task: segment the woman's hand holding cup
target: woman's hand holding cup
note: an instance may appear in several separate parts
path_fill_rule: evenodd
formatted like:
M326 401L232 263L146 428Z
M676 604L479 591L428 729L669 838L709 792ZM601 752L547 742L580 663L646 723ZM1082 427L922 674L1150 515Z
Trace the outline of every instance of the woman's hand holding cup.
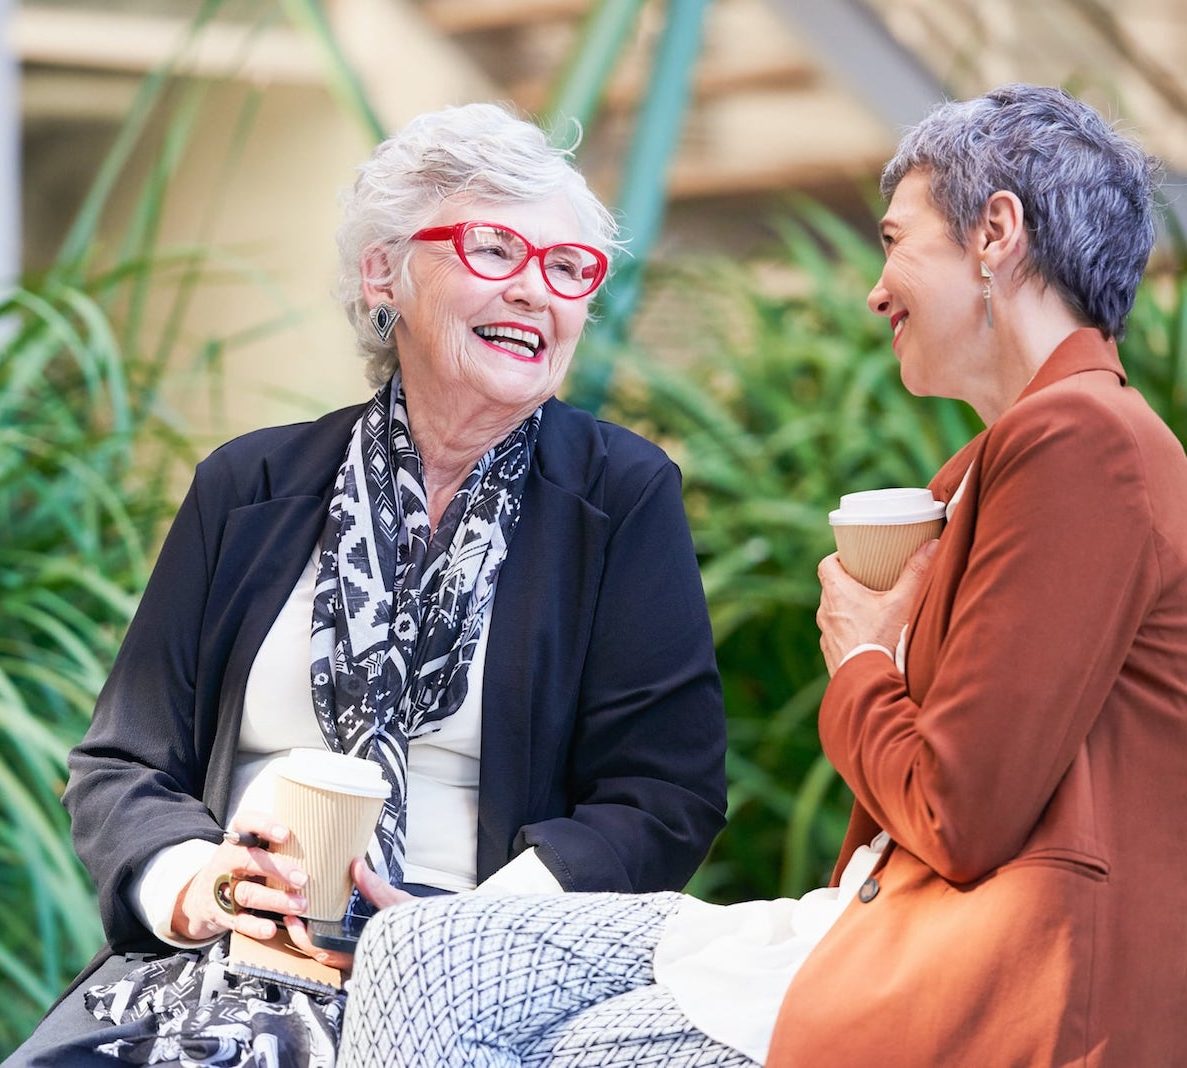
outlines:
M414 896L389 884L373 872L363 857L356 857L350 867L351 878L365 899L379 909L416 900ZM348 973L352 968L354 955L324 949L313 944L303 921L295 915L285 915L285 926L293 945L309 956L330 967Z
M277 767L275 807L292 832L276 852L299 864L309 876L304 888L308 906L299 915L317 920L336 922L345 914L354 885L366 899L381 908L407 899L408 895L391 887L374 874L360 855L366 849L390 788L379 765L373 761L324 750L296 748ZM353 956L315 947L300 916L286 913L285 926L295 947L331 967L349 971Z
M828 514L839 551L825 558L817 570L823 592L817 616L822 651L830 677L850 651L864 644L879 645L893 654L912 607L931 564L945 520L946 504L934 499L928 488L893 488L843 494L839 507Z
M940 543L934 539L926 542L911 556L896 582L889 590L875 591L861 584L846 571L836 553L824 558L817 569L822 592L816 620L821 633L820 644L830 678L846 655L861 644L881 645L893 654L914 603L921 591Z
M278 764L274 801L278 816L256 812L239 814L216 852L178 897L173 919L174 934L196 941L209 938L229 929L263 941L277 934L276 920L260 912L280 916L295 947L329 966L348 970L353 957L313 946L302 917L335 922L345 914L353 885L378 909L409 900L411 896L390 886L374 873L358 853L365 849L390 788L376 762L323 750L297 748Z
M172 931L177 937L194 941L209 939L227 930L236 930L257 939L266 940L277 932L275 920L253 913L299 914L306 908L306 899L301 890L307 880L306 874L288 858L272 854L267 846L283 844L289 836L288 829L267 813L249 812L236 817L232 830L243 836L252 835L261 844L253 846L236 842L231 834L219 845L206 864L186 885L176 899L171 923ZM273 879L280 888L264 885L263 879Z

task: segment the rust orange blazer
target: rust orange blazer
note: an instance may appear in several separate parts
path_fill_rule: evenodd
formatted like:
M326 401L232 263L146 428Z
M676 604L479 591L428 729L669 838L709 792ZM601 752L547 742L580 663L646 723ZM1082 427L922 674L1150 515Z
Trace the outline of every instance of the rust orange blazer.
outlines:
M1153 1068L1187 1064L1187 460L1177 440L1125 380L1114 346L1093 330L1079 330L1058 346L1014 405L943 468L932 484L937 496L949 499L971 464L971 473L909 627L905 679L880 652L859 653L835 673L820 711L824 751L856 795L856 804L838 868L881 827L894 841L869 882L801 969L785 996L767 1064L792 1068L865 1066L926 1068L1079 1065Z

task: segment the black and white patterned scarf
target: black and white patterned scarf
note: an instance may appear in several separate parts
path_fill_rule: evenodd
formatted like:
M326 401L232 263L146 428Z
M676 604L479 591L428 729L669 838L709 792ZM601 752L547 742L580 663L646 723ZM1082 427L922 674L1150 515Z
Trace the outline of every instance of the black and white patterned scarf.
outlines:
M404 394L398 374L376 394L355 426L337 479L319 551L312 619L312 686L315 711L326 743L332 750L377 761L392 788L369 846L367 859L378 874L395 886L402 881L405 850L408 747L410 738L440 730L441 722L459 708L467 694L469 670L479 639L482 620L521 511L521 500L541 419L540 408L482 457L448 505L435 531L431 529L421 459L410 433ZM348 912L365 916L374 910L355 891Z

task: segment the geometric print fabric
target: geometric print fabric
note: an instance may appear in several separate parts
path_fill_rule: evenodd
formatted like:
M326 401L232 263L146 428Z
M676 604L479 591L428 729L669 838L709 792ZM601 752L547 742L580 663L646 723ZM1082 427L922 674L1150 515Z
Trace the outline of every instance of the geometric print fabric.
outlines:
M469 669L480 639L482 620L517 523L542 411L538 409L480 458L432 528L422 462L411 432L399 371L377 392L354 427L334 487L318 551L311 628L311 680L314 711L329 749L378 762L390 789L366 855L375 872L393 886L402 882L405 849L408 744L411 738L433 732L463 704L468 688ZM366 916L374 910L354 891L347 911Z
M388 909L371 920L364 932L350 982L339 1057L339 1068L457 1066L461 1068L644 1068L754 1068L753 1060L699 1032L682 1014L668 989L654 985L653 953L667 919L680 904L681 894L571 894L497 897L481 895L431 900Z
M204 950L183 952L141 963L116 982L88 988L84 993L84 1005L98 1021L112 1024L75 1040L69 1052L52 1052L52 1063L66 1067L78 1063L93 1064L97 1060L82 1050L116 1061L140 1065L156 1064L186 1068L334 1068L344 1000L342 993L307 993L260 978L235 975L228 966L227 937Z

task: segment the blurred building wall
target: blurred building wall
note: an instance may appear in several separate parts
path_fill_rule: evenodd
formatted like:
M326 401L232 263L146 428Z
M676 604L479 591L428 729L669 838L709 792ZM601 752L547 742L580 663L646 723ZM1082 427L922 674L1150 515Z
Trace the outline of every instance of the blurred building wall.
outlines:
M339 197L373 147L363 123L327 88L324 60L308 38L286 25L259 29L225 23L186 51L182 77L168 92L171 107L200 92L196 123L169 185L161 229L161 251L208 243L216 253L194 293L170 359L179 374L168 398L203 448L246 429L307 418L370 395L352 336L335 296L337 264L335 241ZM23 62L25 269L45 269L114 136L144 73L169 56L186 21L139 12L115 14L81 5L40 8L27 4L13 30ZM350 52L382 120L392 129L423 110L490 95L485 79L407 5L389 0L339 0L331 7L340 42ZM137 207L141 185L164 149L169 108L149 128L115 191L102 228L100 257L111 258ZM169 315L177 271L162 267L145 337L151 339ZM212 336L229 341L214 363L203 343ZM255 113L244 127L245 108Z
M20 215L19 202L20 194L19 135L20 129L18 71L16 60L11 50L4 46L13 8L12 0L0 0L0 293L12 284L18 276L20 267ZM0 333L0 345L5 340Z

